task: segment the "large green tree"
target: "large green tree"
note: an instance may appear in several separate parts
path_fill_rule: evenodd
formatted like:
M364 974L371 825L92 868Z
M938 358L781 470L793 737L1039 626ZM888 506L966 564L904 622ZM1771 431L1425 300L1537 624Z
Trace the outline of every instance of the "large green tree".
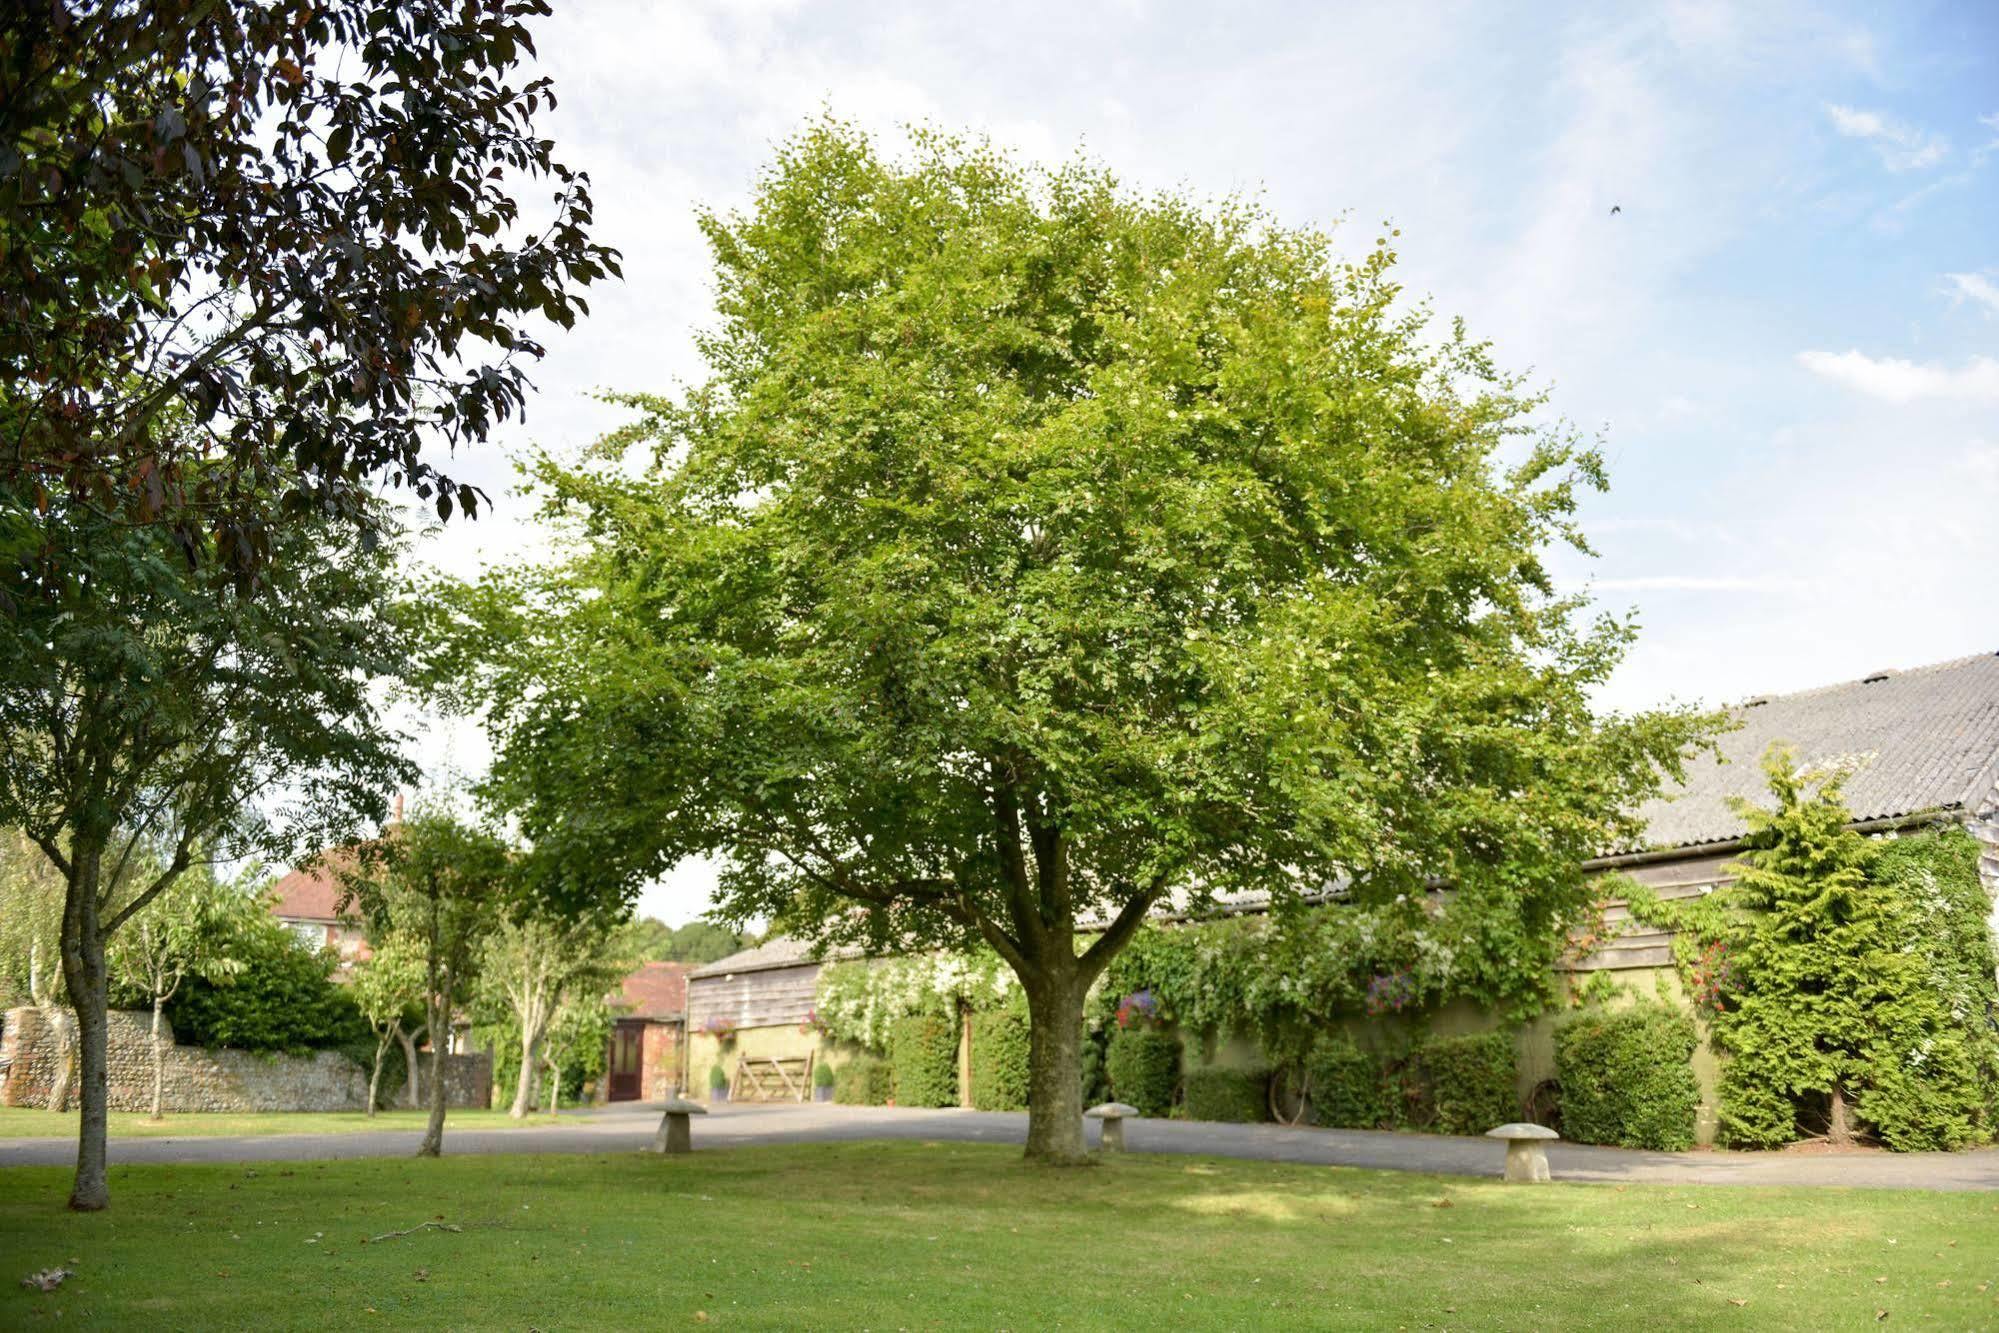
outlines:
M171 527L185 548L250 577L270 554L272 524L329 506L366 523L370 479L385 478L433 501L440 514L474 509L481 497L423 459L426 445L475 443L524 406L539 319L567 328L586 308L580 288L618 270L616 254L592 241L588 179L562 165L535 119L555 103L548 79L519 77L544 0L36 0L0 7L0 483ZM195 428L166 435L155 427L169 413Z
M986 943L1018 973L1032 1017L1030 1157L1060 1161L1081 1156L1080 1047L1084 993L1155 907L1254 891L1282 903L1328 888L1370 901L1446 888L1506 932L1558 933L1585 902L1579 862L1636 834L1627 813L1671 771L1701 724L1686 713L1607 718L1589 703L1634 632L1556 590L1543 559L1550 546L1577 545L1577 496L1604 481L1594 450L1536 427L1540 405L1457 328L1439 333L1397 287L1388 238L1348 262L1318 233L1284 227L1252 204L1135 193L1090 164L1029 171L991 148L924 133L901 161L842 124L822 123L781 148L745 211L701 219L715 254L720 318L700 342L711 377L679 399L631 398L640 418L583 468L540 467L552 517L572 525L574 559L552 571L492 581L463 602L462 651L487 655L482 695L499 735L493 790L535 837L636 882L691 854L721 858L720 914L880 946Z
M0 485L0 526L30 536L0 560L13 611L0 643L0 824L18 827L62 877L61 971L77 1019L82 1109L73 1208L105 1207L107 943L203 858L260 853L279 860L345 837L359 817L380 815L384 793L410 776L376 696L377 682L403 673L405 637L387 615L397 580L395 544L363 539L351 524L320 513L276 529L253 597L210 551L191 560L165 525L133 523L57 495L38 500Z

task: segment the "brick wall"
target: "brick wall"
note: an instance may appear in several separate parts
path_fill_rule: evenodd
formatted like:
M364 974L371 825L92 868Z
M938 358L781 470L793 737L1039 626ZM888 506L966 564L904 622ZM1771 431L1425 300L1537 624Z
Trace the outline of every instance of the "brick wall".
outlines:
M368 1071L338 1052L318 1051L302 1057L172 1045L164 1060L163 1109L169 1112L341 1111L365 1109ZM6 1011L0 1027L0 1106L38 1106L46 1104L57 1061L54 1037L39 1009L27 1007ZM112 1011L108 1016L109 1038L107 1072L110 1109L127 1111L150 1111L153 1079L149 1012ZM491 1059L482 1054L446 1057L446 1077L452 1106L486 1106L490 1091ZM74 1072L70 1105L75 1105Z

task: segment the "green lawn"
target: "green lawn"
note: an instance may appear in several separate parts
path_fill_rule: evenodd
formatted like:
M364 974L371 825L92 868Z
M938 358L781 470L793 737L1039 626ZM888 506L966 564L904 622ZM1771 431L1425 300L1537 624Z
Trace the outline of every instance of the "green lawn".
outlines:
M389 1130L421 1130L427 1121L426 1111L382 1111L371 1119L359 1112L185 1113L168 1115L161 1122L152 1122L142 1113L111 1112L109 1129L112 1137L191 1136L227 1136L358 1132ZM75 1137L78 1131L78 1114L23 1108L0 1108L0 1138ZM557 1117L538 1114L516 1122L503 1111L454 1109L448 1113L447 1130L471 1128L492 1129L557 1123Z
M63 1212L66 1172L40 1168L0 1170L0 1325L271 1328L692 1326L778 1328L1502 1327L1872 1327L1883 1309L1896 1326L1926 1320L1961 1329L1999 1323L1999 1197L1987 1194L1567 1185L1513 1188L1491 1181L1137 1154L1091 1170L1027 1168L1012 1147L911 1143L759 1147L669 1159L639 1155L458 1158L255 1166L114 1167L112 1211L93 1217ZM54 1295L16 1288L17 1275L76 1259L77 1275ZM461 1227L363 1244L363 1238L435 1220Z

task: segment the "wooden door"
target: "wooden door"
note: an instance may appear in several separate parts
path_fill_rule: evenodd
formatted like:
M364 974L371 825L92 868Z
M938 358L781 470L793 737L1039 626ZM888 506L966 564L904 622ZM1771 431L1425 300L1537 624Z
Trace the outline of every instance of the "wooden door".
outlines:
M619 1020L612 1034L608 1065L608 1101L638 1100L642 1095L642 1047L644 1022L632 1020Z

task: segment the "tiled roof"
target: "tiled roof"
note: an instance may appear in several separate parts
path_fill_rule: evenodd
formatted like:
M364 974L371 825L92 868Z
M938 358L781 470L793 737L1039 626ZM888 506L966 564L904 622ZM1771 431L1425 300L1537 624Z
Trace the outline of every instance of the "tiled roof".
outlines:
M1690 765L1684 788L1640 808L1647 821L1646 845L1661 849L1730 841L1747 831L1729 803L1733 796L1771 805L1759 761L1772 742L1791 744L1801 766L1856 765L1843 790L1856 821L1876 820L1934 810L1976 812L1992 802L1999 777L1999 654L1985 654L1746 703L1730 711L1742 727L1720 738L1721 762L1707 756Z
M689 968L685 963L653 961L643 964L621 981L618 995L613 1002L633 1017L664 1018L679 1016L686 1011L686 985Z
M336 851L282 877L272 888L272 915L289 920L334 922L344 919L337 906L342 891L337 877L341 867L352 862L352 853Z
M822 957L815 956L813 942L795 936L777 936L757 945L694 970L689 976L694 979L793 966L809 963L861 957L865 951L849 947L832 947Z

